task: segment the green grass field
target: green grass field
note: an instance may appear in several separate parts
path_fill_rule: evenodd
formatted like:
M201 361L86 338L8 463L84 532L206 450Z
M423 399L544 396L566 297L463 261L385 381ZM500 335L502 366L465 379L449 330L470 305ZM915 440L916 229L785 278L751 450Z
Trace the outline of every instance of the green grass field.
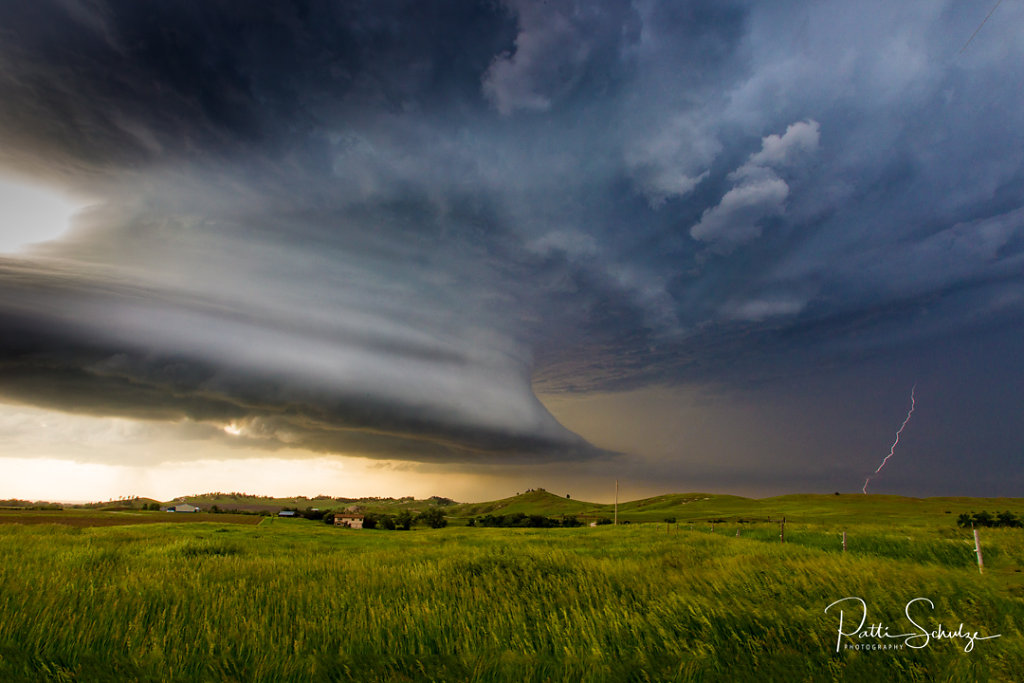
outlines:
M420 528L407 532L340 530L312 521L267 518L257 525L230 524L232 516L140 513L148 523L120 525L0 524L0 681L663 681L889 681L1014 681L1024 672L1024 530L983 529L986 574L978 574L970 532L954 526L958 511L1013 508L1021 501L802 496L759 501L689 494L634 505L629 526L567 529ZM825 606L847 596L861 597L868 607L868 624L879 623L893 634L916 632L904 613L908 601L923 596L934 604L913 603L912 614L921 626L1002 635L965 651L965 639L932 639L924 648L837 650L839 607L826 614ZM841 645L902 644L905 639L849 636ZM678 516L679 524L636 522L668 515ZM847 632L860 608L845 602ZM787 515L785 545L773 520ZM848 552L839 545L842 530L847 531ZM544 498L550 514L565 513ZM123 513L90 512L97 519Z

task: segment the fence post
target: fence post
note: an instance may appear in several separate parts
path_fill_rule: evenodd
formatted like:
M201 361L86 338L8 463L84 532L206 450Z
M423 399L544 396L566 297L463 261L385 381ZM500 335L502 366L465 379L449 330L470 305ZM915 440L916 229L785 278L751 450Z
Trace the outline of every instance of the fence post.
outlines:
M741 529L737 528L736 533L736 537L740 537L740 530Z
M785 524L786 520L784 516L780 524L780 542L785 543Z
M973 528L973 533L975 544L975 549L977 557L977 561L979 569L979 573L983 574L983 558L977 529Z
M842 533L842 548L843 552L846 552L847 548L847 544L846 533L844 530Z

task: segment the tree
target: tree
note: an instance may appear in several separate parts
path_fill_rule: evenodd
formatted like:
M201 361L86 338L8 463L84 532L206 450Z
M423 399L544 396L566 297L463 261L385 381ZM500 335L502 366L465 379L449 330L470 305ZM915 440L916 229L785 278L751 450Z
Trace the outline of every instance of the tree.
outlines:
M1001 527L1021 527L1022 523L1011 511L1004 511L997 514L997 524Z
M304 518L312 520L321 520L325 516L325 512L316 508L308 507L299 514Z
M984 510L980 513L975 513L973 517L973 522L975 526L986 527L992 527L994 521L991 514Z
M409 530L414 522L414 517L410 511L406 510L402 510L397 515L395 519L396 527L400 530Z
M447 521L443 512L437 508L429 508L423 512L418 516L418 520L426 523L431 528L437 529L445 527L447 525Z

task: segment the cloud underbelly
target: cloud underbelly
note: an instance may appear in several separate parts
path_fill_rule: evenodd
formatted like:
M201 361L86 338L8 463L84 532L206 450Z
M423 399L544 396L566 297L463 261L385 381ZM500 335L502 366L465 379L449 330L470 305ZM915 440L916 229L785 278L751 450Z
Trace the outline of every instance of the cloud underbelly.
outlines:
M68 411L167 420L187 419L233 426L232 434L269 447L294 446L356 455L431 460L501 457L578 457L592 451L584 441L559 425L531 393L527 354L513 341L455 311L417 325L415 315L397 315L401 310L417 308L416 298L373 305L375 297L388 298L368 279L343 296L314 291L323 284L318 276L293 276L287 284L273 279L249 280L231 272L230 259L219 256L219 291L214 295L98 275L81 266L63 270L40 262L9 261L0 265L0 316L5 329L0 391L8 398ZM308 285L306 310L285 307L286 298L298 295ZM191 289L207 288L198 280Z

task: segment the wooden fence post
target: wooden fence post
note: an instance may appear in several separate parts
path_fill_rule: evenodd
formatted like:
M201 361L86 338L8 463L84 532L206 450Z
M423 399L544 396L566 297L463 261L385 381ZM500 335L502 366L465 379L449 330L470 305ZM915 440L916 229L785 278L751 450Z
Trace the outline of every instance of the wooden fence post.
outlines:
M977 557L977 561L979 569L979 573L983 573L983 561L982 552L981 548L977 528L973 529L973 533L975 544L975 549Z
M842 548L843 552L846 552L847 548L847 542L846 533L844 530L842 533Z

